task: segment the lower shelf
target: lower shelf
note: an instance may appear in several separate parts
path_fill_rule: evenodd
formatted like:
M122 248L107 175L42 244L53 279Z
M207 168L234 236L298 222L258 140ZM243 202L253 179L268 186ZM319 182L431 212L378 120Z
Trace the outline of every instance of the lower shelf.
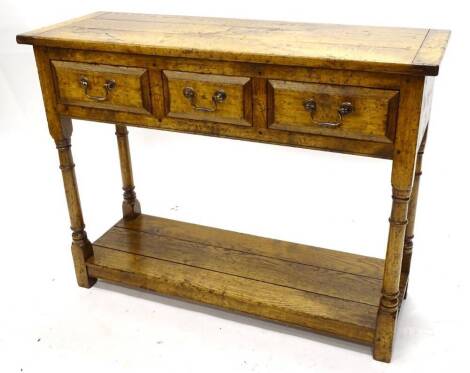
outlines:
M93 244L94 254L87 262L89 276L156 291L163 294L181 297L282 322L312 329L316 331L371 345L374 337L376 319L381 293L383 260L379 259L264 238L144 215L131 220L121 220Z

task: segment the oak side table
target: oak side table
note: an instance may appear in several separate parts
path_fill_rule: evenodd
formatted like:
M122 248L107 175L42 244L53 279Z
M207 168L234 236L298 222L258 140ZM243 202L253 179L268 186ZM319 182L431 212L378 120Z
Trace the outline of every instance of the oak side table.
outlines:
M390 362L397 315L407 291L418 190L430 111L433 86L450 32L437 30L329 25L99 12L17 36L18 43L33 45L50 133L58 150L72 230L72 252L78 285L88 288L100 279L153 290L159 293L181 297L294 325L372 346L374 359ZM227 231L142 214L134 189L127 125L334 151L392 160L392 200L388 243L384 260ZM124 193L122 218L92 244L87 238L71 152L72 118L115 123Z

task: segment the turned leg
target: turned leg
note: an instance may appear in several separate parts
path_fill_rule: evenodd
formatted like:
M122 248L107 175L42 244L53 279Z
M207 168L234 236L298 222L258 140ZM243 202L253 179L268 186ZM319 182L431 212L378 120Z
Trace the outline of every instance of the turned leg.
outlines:
M377 325L374 346L374 359L382 361L389 362L391 358L391 353L395 328L395 324L398 311L400 294L399 286L404 239L407 221L408 207L411 191L393 188L392 200L393 199L388 240L384 271L383 285L382 292L377 319Z
M404 248L401 272L402 272L402 276L409 274L413 247L414 229L416 212L419 189L420 179L422 172L422 160L426 143L427 131L426 132L421 143L417 156L414 181L409 204L408 211L408 222L405 233L405 237ZM407 287L406 285L404 297L406 298L406 293Z
M55 140L58 151L64 186L71 224L72 234L72 243L71 247L78 286L89 288L96 282L96 279L89 277L87 273L86 260L93 255L93 249L91 244L87 237L82 212L76 178L74 168L74 164L71 149L71 125L70 120L63 120L63 124L69 127L70 131L63 131L69 133L65 138Z
M391 180L392 186L392 207L389 222L389 233L385 258L381 297L377 314L375 335L373 343L373 353L374 359L385 362L390 362L391 358L396 322L401 299L400 288L400 280L402 269L403 253L413 186L415 174L418 149L418 139L422 123L421 112L426 80L420 76L415 78L408 78L402 82L400 93L399 113L395 137Z
M130 152L129 147L127 126L122 125L116 125L116 133L119 153L123 190L124 190L122 208L124 219L132 219L140 215L141 211L140 204L136 197L132 168Z
M93 249L91 244L87 237L81 207L71 150L72 123L70 118L61 116L56 109L56 98L53 74L52 74L50 61L46 49L42 48L34 47L36 60L46 113L49 131L56 144L59 157L70 220L72 232L72 243L71 247L78 286L90 288L97 280L88 276L86 265L86 260L93 255Z

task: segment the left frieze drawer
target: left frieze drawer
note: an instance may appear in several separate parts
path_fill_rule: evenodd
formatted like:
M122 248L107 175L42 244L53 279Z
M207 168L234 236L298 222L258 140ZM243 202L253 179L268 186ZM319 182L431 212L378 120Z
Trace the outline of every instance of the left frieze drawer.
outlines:
M143 68L116 66L60 61L51 61L54 72L58 101L63 104L118 111L122 111L145 114L150 114L151 108L148 71Z

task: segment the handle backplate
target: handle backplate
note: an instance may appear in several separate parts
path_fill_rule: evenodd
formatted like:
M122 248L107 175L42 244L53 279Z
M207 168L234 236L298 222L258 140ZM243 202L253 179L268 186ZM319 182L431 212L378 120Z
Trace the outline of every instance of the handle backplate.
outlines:
M79 78L79 82L84 91L84 93L88 98L93 100L96 101L103 101L107 100L108 97L110 92L111 91L116 87L116 83L115 80L106 80L103 86L103 87L105 94L102 96L98 96L90 95L88 92L89 87L90 89L90 84L89 79L83 76Z
M193 109L197 111L204 112L216 112L218 104L224 102L227 98L226 92L220 89L215 91L212 97L212 107L208 108L208 107L199 106L197 103L197 93L193 88L189 87L185 87L183 90L183 96L188 99Z
M304 109L309 112L312 120L316 125L323 127L332 128L336 128L340 127L343 123L344 116L351 114L355 110L351 102L346 101L340 104L340 106L337 111L337 118L338 118L336 122L319 122L314 119L314 114L317 108L317 105L314 99L311 98L304 100L303 105Z

